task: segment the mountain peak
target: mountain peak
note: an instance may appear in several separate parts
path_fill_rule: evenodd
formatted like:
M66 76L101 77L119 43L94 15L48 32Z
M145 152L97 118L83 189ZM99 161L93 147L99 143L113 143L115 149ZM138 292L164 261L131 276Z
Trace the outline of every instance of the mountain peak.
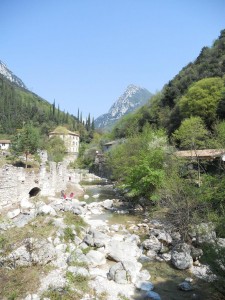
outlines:
M1 74L11 82L19 86L20 87L27 89L25 85L22 80L15 75L14 76L13 72L8 69L5 63L3 63L0 59L0 74Z
M124 92L113 105L112 105L107 114L105 114L99 117L95 120L95 127L98 128L106 128L111 126L120 118L124 115L129 113L135 110L139 107L143 105L150 99L152 95L147 89L139 87L133 84L129 84Z

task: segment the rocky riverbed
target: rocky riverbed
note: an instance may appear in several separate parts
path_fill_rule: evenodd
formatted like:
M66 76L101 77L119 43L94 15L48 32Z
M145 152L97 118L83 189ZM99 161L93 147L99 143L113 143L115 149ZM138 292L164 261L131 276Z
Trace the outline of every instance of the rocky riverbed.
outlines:
M202 256L201 243L205 238L217 241L216 236L212 227L208 224L203 224L192 233L193 241L196 241L195 246L181 242L179 234L170 224L156 220L152 220L140 214L135 216L123 207L123 203L117 198L113 198L112 187L108 187L110 198L102 199L101 189L93 187L83 188L78 184L72 187L79 199L62 199L58 197L39 198L38 196L22 201L19 207L12 207L6 212L2 212L0 226L0 299L47 300L64 299L103 300L146 299L178 299L212 299L213 293L207 283L216 279L207 266L199 262ZM219 242L224 245L225 241L220 238Z

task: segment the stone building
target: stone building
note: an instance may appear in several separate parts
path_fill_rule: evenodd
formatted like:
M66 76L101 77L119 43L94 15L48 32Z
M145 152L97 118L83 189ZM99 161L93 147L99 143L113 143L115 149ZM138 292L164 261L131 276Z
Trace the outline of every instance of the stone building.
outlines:
M11 142L10 140L0 140L0 150L8 150L10 146Z
M71 158L71 160L74 160L76 158L77 158L79 151L79 139L80 141L79 133L77 132L73 132L68 130L67 128L59 126L53 131L49 133L49 138L56 136L59 136L64 142L65 146L67 150L67 156Z

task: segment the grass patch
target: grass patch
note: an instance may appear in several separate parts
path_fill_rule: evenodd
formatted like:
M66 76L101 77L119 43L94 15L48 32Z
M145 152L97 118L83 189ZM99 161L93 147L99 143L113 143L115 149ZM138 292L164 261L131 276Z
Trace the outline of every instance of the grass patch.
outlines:
M88 292L89 288L88 284L89 278L90 277L79 274L74 275L73 273L68 271L66 274L66 277L69 282L70 286L79 290L85 293L86 292Z
M64 241L68 243L69 242L74 240L75 234L74 234L72 229L70 227L66 227L64 230Z
M61 291L55 290L49 290L45 292L44 293L41 298L41 300L44 300L42 299L47 298L51 300L80 300L82 297L82 295L76 291L73 291L68 288L65 288L65 289Z
M64 223L69 226L74 225L78 236L82 235L81 234L81 229L85 228L87 225L85 221L78 215L76 215L71 212L65 212L64 215Z
M0 250L2 250L5 255L14 249L15 249L20 246L22 241L27 238L34 238L41 239L46 238L50 236L54 236L56 232L56 228L53 223L53 221L51 218L44 216L37 216L34 221L31 222L25 226L21 228L17 227L14 227L9 229L5 232L0 235Z
M71 256L71 259L69 265L72 266L81 267L88 268L88 264L86 262L82 261L79 260L79 256L77 256L76 252L72 252L70 258Z
M43 276L43 272L47 273L48 270L44 267L36 266L30 267L19 267L15 269L10 269L0 268L0 299L5 299L9 300L20 299L24 297L29 293L34 293L37 289L39 285L39 275Z
M41 298L41 300L45 298L49 298L51 300L80 300L86 292L87 293L92 296L95 294L93 290L88 286L89 277L84 276L80 275L75 275L70 272L66 272L66 277L69 283L67 287L66 287L62 290L58 291L60 290L49 289L48 291L44 292ZM99 296L94 299L105 300L107 299L103 292L103 296Z

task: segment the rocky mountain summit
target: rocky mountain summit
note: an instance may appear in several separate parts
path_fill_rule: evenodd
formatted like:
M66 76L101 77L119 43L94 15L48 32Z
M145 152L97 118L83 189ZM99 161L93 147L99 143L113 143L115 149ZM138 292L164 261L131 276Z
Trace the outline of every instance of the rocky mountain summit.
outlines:
M19 87L27 89L25 85L22 80L15 75L14 75L12 71L10 71L4 63L0 60L0 74L1 74L11 82L19 86Z
M108 113L102 115L98 117L95 121L95 127L98 128L107 128L112 126L118 120L123 116L135 110L139 107L145 104L152 96L152 95L147 89L136 86L131 84L132 85L129 85L125 91L111 107Z

